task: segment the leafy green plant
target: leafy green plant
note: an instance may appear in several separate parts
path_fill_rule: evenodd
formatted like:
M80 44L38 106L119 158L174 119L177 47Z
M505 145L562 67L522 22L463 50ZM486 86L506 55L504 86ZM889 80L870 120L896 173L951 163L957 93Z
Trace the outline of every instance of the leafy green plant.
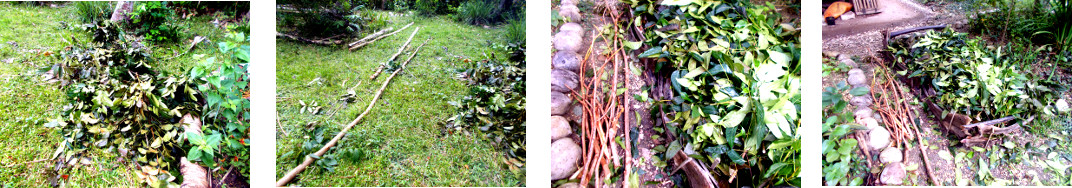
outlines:
M451 101L450 104L458 108L458 113L449 119L445 129L450 132L466 132L474 128L489 139L493 141L495 145L503 149L507 156L517 160L516 165L521 168L526 155L525 140L526 115L525 80L524 42L505 46L496 45L497 51L506 52L506 57L499 56L495 53L486 54L485 59L471 63L470 67L462 68L459 72L468 76L469 88L467 95L457 101Z
M526 37L526 29L525 18L521 16L521 18L509 20L504 27L506 32L503 36L507 43L525 43Z
M181 40L184 28L176 24L176 18L178 17L172 9L168 7L168 2L150 1L138 2L135 6L134 10L130 13L131 17L129 28L133 28L135 33L141 35L148 41L165 43L179 41Z
M357 35L363 33L370 33L386 25L386 21L387 17L374 13L365 5L349 1L333 0L285 0L278 3L290 8L285 9L281 8L277 9L278 24L281 32L312 38L324 38Z
M415 10L424 15L450 14L461 2L461 0L417 0L413 2L413 6Z
M71 3L75 8L75 13L82 23L94 23L105 20L109 19L111 12L114 8L111 2L101 1L77 1Z
M490 23L499 18L495 15L493 13L497 7L494 3L492 3L487 0L469 0L465 2L460 4L455 15L454 15L456 20L468 23L477 25Z
M800 114L800 61L799 32L788 24L783 24L773 5L757 6L744 1L703 1L687 0L673 1L630 0L622 2L631 5L639 21L631 25L648 28L644 33L646 40L641 43L651 46L637 57L655 59L657 69L670 68L671 91L675 94L662 108L671 114L670 130L681 128L680 138L672 141L668 150L677 150L683 145L697 152L693 157L707 164L717 164L711 168L730 178L745 176L752 182L738 182L738 186L800 185L800 136L797 132ZM668 152L667 159L672 158L677 152ZM737 173L745 169L754 173Z
M857 139L843 137L847 134L858 129L863 129L857 124L847 122L852 119L851 110L847 109L848 102L842 99L843 95L847 93L849 87L844 80L835 85L825 88L822 95L824 108L823 113L825 118L822 126L823 138L822 152L824 157L823 164L823 169L824 185L830 186L841 185L860 186L863 182L862 177L851 178L854 175L849 173L854 166L854 153L857 149L856 147L858 143Z
M204 97L205 101L201 109L204 120L204 126L209 128L206 134L210 135L207 139L215 136L223 138L215 140L222 142L219 146L224 146L217 151L230 158L220 161L235 167L243 174L249 174L249 126L248 122L250 118L249 81L248 71L250 51L249 40L244 33L228 33L224 41L217 43L218 51L222 58L211 57L203 60L200 65L188 71L188 75L193 78L204 78L197 80L197 89ZM204 150L209 160L214 157L209 150ZM213 139L208 139L208 144L212 144ZM212 162L206 161L210 166L214 166Z

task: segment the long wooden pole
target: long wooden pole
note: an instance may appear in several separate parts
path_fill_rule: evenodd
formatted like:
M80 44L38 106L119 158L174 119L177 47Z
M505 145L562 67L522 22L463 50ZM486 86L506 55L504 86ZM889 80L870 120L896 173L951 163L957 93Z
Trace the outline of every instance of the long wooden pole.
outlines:
M394 76L395 76L404 69L409 60L405 61L401 67L393 72L384 82L363 113L360 114L357 118L352 121L331 140L315 153L313 155L318 157L322 156L340 140L343 136L366 116L375 105L379 98L381 97L382 93L388 85ZM277 187L281 187L285 185L315 161L316 159L307 155L304 162L290 171L279 180L277 182ZM424 44L415 49L414 54L416 54ZM418 28L415 30L419 30L419 26Z
M394 60L400 55L404 52L405 48L408 47L408 46L419 29L420 28L416 28L411 34L405 43L399 47L398 51L377 68L377 71L372 74L369 78L370 79L374 79L380 74L387 64Z
M395 34L403 30L404 30L413 24L411 21L411 23L395 31L388 34L382 35L367 41L368 42L362 42L358 44L349 45L352 46L348 49L352 51L356 49L372 43L378 40Z

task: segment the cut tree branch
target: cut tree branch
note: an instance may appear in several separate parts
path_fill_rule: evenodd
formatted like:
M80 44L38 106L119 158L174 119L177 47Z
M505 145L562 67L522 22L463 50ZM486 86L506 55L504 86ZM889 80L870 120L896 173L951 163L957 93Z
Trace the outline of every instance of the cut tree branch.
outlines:
M409 37L405 43L399 47L398 51L394 54L377 68L377 69L369 78L370 80L374 80L390 62L394 61L397 57L403 53L405 49L411 42L413 38L419 29L419 28L415 30L414 30Z
M318 151L312 155L319 157L324 155L329 150L351 129L367 115L375 105L392 79L394 77L403 70L410 61L407 60L385 80L381 87L376 93L376 94L367 107L364 112L351 122ZM284 186L315 161L316 159L310 156L306 156L304 162L291 170L279 180L278 180L276 185L279 187ZM425 44L422 44L415 49L414 54L418 53L420 49ZM419 26L418 28L415 30L419 30Z
M353 51L354 50L360 48L364 46L372 43L378 40L395 34L403 30L404 30L413 24L412 21L411 23L395 31L388 34L382 35L369 40L365 42L361 42L361 40L351 44L349 50ZM364 40L366 39L361 39Z

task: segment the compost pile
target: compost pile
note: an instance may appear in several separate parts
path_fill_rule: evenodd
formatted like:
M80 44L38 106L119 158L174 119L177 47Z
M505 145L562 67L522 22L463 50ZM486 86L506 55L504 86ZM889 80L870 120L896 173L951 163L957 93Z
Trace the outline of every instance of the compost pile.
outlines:
M1011 116L1021 119L1027 119L1032 116L1041 115L1051 115L1055 112L1051 101L1056 97L1052 89L1058 85L1046 78L1036 76L1017 67L1029 67L1025 64L1008 61L1001 48L988 47L982 40L969 38L966 33L960 33L948 29L943 31L929 31L925 34L898 38L890 44L889 49L893 55L895 62L903 64L905 70L897 72L917 84L929 94L933 93L934 103L944 110L943 114L954 113L967 115L976 120L988 120Z
M212 168L218 165L228 164L244 174L248 174L248 120L249 116L248 79L245 69L248 59L249 45L236 45L233 40L247 42L243 34L229 35L233 41L219 42L219 49L230 58L219 61L213 58L202 61L201 66L176 74L155 70L152 66L156 61L150 55L147 48L137 43L112 23L106 22L90 28L94 31L92 43L74 45L62 53L62 62L51 68L65 83L67 102L60 116L44 126L59 128L64 139L53 155L56 165L50 172L53 185L72 167L92 160L88 150L102 150L109 153L118 153L120 158L135 162L137 175L148 185L153 187L176 186L180 157L185 157ZM225 66L212 66L224 61Z
M643 31L644 44L651 47L638 55L644 62L655 63L656 72L670 72L671 95L658 100L652 112L668 112L669 117L655 117L663 120L671 140L664 158L671 159L681 151L699 162L718 179L726 180L737 186L769 187L775 185L800 186L800 137L797 133L800 114L800 63L799 31L775 12L774 5L758 6L745 1L628 0L636 17L631 26ZM626 46L639 46L639 43L626 42Z

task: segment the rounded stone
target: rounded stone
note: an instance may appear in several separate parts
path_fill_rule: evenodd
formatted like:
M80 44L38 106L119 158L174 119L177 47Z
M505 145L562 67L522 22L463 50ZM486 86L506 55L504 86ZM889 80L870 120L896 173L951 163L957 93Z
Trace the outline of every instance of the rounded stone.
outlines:
M551 115L561 115L568 111L570 105L571 99L566 95L562 93L558 92L551 92Z
M570 138L563 138L555 141L551 144L551 175L552 181L567 178L573 174L577 169L577 163L581 157L581 148Z
M552 58L552 65L554 69L561 69L570 71L575 72L579 72L579 63L580 61L579 56L576 52L572 51L557 51Z
M559 32L567 32L579 35L582 35L584 31L583 27L580 24L571 22L570 23L566 23L561 26L560 25Z
M850 99L850 103L855 106L862 107L869 107L871 106L873 101L872 100L869 95L864 95L862 96L855 96Z
M577 5L563 5L559 7L559 15L564 19L568 19L569 22L579 22L581 18L581 16L579 13L579 9L575 6Z
M573 52L577 52L580 48L582 43L582 39L580 34L576 34L572 32L563 32L561 31L556 34L552 40L552 42L556 50L563 51Z
M562 0L560 3L561 6L570 5L576 5L577 1L578 0Z
M567 119L561 116L552 116L550 121L551 125L551 131L552 141L565 137L571 134L572 130Z
M866 117L873 117L873 110L869 108L856 108L858 109L854 111L854 118L858 124L863 122L860 120Z
M905 168L903 164L899 162L895 162L897 163L892 163L886 166L883 170L881 174L880 180L883 184L892 185L901 185L906 174Z
M877 121L876 119L869 117L865 117L863 118L857 119L857 123L861 124L869 130L873 130L881 127Z
M850 85L855 86L861 86L866 85L867 79L866 75L864 73L861 69L856 68L849 70L847 80Z
M565 70L561 69L553 69L551 72L552 79L551 80L551 90L555 92L568 93L578 87L578 75L570 71Z
M888 146L890 142L890 132L884 128L880 127L874 129L869 132L869 146L874 150L881 150Z
M880 153L880 161L883 163L899 163L903 161L903 155L901 150L897 148L893 147L889 147L884 150Z

